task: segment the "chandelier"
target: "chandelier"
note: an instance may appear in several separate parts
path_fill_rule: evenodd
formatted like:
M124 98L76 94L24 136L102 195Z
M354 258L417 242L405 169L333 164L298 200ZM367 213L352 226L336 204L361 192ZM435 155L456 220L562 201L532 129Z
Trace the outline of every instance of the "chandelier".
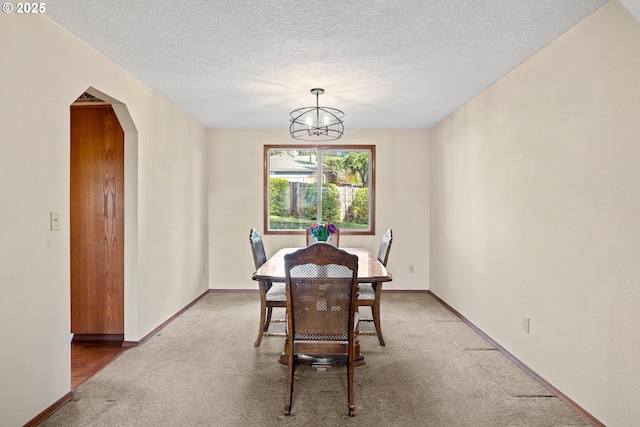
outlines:
M344 128L343 121L344 113L340 110L333 108L319 106L318 97L324 93L324 89L318 88L313 88L310 93L316 96L316 107L305 107L294 110L290 113L291 118L290 133L291 137L295 139L307 141L327 141L336 140L342 137L344 133Z

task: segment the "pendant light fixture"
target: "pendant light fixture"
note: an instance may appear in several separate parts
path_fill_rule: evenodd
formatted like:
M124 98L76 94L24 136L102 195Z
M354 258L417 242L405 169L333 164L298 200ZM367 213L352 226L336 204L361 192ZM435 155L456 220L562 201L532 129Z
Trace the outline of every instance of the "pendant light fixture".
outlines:
M343 121L344 113L340 110L333 108L319 106L319 95L324 94L324 89L320 88L313 88L310 93L316 96L316 107L305 107L294 110L290 113L291 118L290 133L291 137L298 140L309 141L329 141L336 140L342 137L344 133L344 128Z

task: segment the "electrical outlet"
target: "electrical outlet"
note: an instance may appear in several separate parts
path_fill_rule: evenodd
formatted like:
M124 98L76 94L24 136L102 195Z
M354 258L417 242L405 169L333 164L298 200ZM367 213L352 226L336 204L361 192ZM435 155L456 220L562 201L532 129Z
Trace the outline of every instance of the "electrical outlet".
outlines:
M413 274L414 272L414 265L409 265L409 273Z
M50 214L50 230L53 231L60 230L60 213L56 211L51 211Z
M523 315L522 318L522 329L525 333L529 333L530 329L530 320L529 316Z

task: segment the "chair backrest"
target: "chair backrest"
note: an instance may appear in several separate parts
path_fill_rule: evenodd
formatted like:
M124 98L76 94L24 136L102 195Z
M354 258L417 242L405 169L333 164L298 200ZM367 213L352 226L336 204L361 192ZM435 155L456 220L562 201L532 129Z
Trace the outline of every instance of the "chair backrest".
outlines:
M383 236L380 246L377 259L386 267L388 259L393 238L392 237L392 230L388 229Z
M346 354L347 350L345 343L355 340L354 321L354 314L357 310L357 282L358 260L357 256L325 243L317 243L285 256L285 263L288 327L289 337L295 349L297 340L312 341L318 344L315 355ZM320 341L326 341L327 346L321 346Z
M249 238L252 250L255 266L256 270L264 264L267 260L261 235L253 227L250 232Z
M339 241L340 233L338 228L336 232L337 233L335 233L331 235L331 239L326 243L328 243L336 247L339 247ZM307 246L313 243L316 243L315 237L313 235L311 231L311 228L307 228L306 233L306 240Z

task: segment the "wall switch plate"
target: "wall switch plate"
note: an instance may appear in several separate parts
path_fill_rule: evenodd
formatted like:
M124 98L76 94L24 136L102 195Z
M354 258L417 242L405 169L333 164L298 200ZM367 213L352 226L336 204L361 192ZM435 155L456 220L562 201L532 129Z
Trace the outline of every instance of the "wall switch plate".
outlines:
M530 329L530 320L529 316L523 315L522 318L522 330L527 333L529 333Z
M50 229L51 231L55 231L60 230L60 213L57 211L51 211L50 214Z
M409 273L414 273L414 265L409 265Z

